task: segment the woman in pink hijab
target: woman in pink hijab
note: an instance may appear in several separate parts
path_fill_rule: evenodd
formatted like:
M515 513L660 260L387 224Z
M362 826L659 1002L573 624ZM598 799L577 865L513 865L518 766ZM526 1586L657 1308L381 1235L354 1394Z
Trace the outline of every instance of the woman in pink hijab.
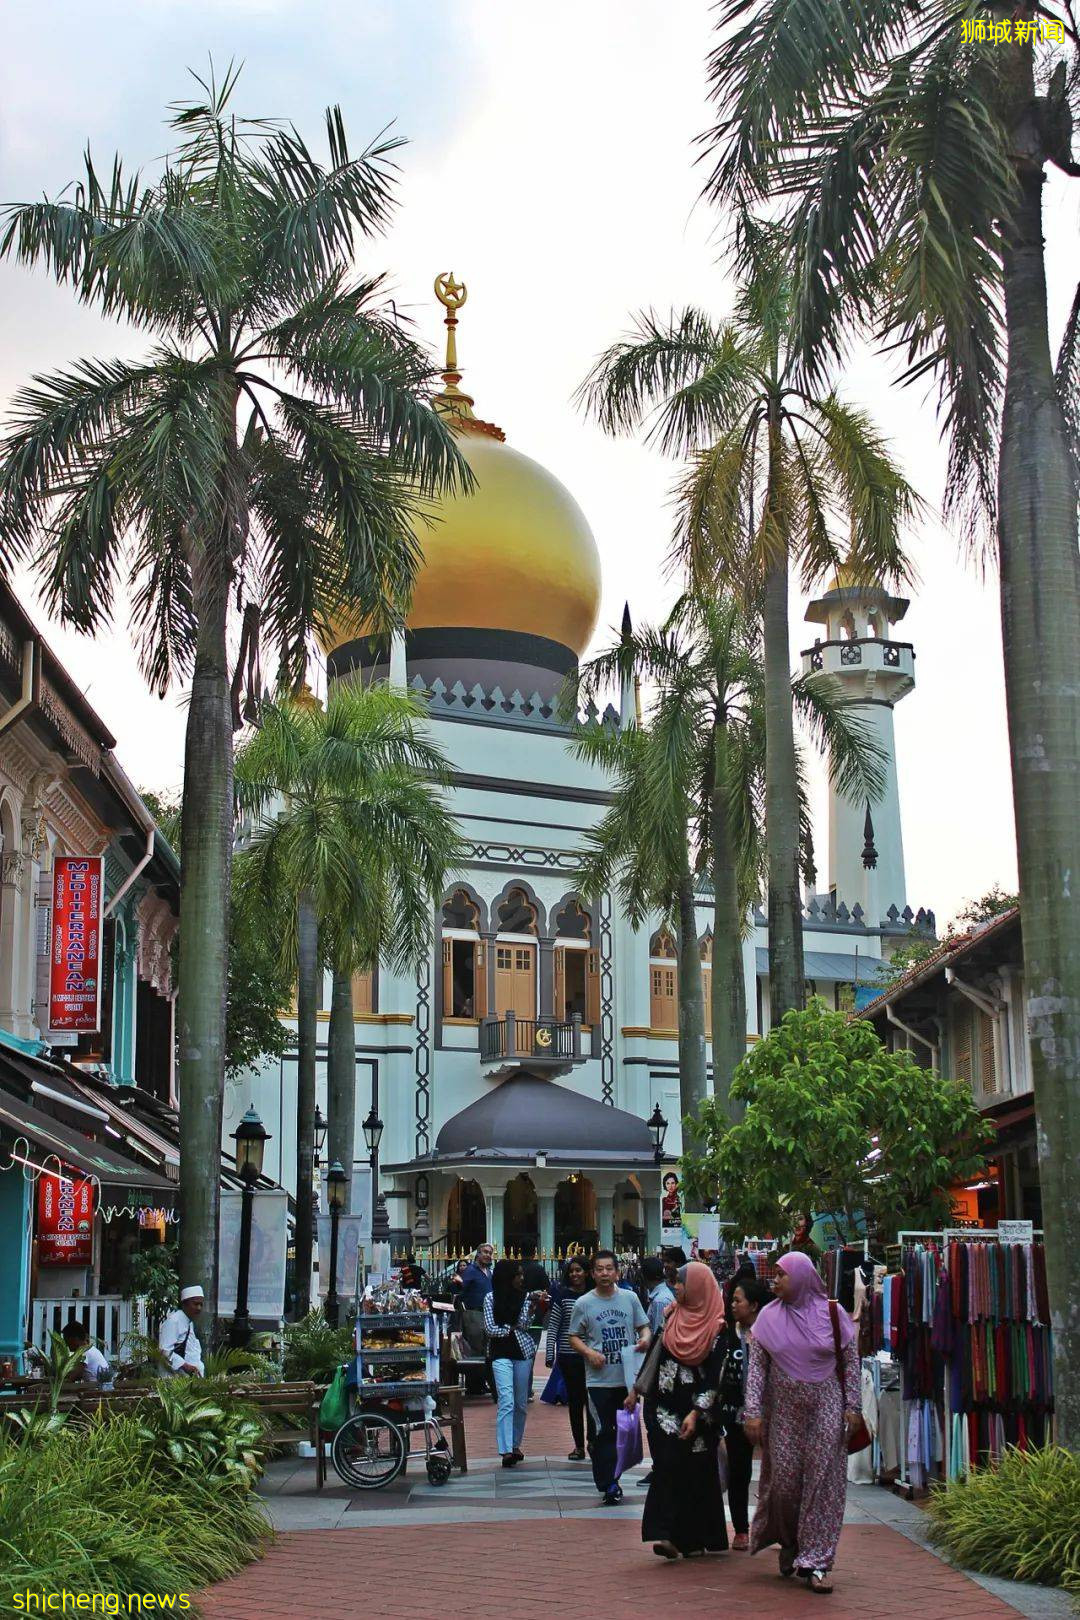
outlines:
M861 1405L859 1367L854 1326L847 1312L835 1306L840 1343L840 1378L830 1304L825 1286L808 1256L794 1251L779 1260L774 1300L760 1311L751 1333L744 1425L749 1443L762 1445L762 1465L756 1512L750 1534L750 1553L778 1543L781 1575L802 1577L816 1593L832 1592L830 1576L843 1521L847 1471L846 1434L857 1424Z

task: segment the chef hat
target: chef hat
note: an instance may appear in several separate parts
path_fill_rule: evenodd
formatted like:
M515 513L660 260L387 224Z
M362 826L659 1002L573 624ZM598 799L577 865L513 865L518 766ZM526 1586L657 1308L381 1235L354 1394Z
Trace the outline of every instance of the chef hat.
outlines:
M180 1302L182 1303L191 1299L204 1299L205 1297L203 1288L198 1285L192 1285L184 1288L180 1291Z

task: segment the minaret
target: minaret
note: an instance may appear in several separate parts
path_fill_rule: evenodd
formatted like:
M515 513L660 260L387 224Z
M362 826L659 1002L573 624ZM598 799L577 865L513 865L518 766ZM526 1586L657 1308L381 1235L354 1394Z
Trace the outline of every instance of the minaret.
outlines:
M909 600L890 595L881 584L861 582L851 569L842 567L824 595L808 604L807 621L825 626L826 635L802 655L803 674L824 674L862 722L883 755L884 793L870 805L863 794L851 799L830 785L828 872L829 888L838 903L861 904L871 926L878 924L891 905L902 911L907 899L896 762L893 708L914 686L914 651L911 644L891 639L891 628L905 616Z
M637 677L628 669L622 673L620 685L620 730L628 730L632 725L640 724L636 695ZM621 641L625 649L632 638L632 624L628 602L625 603L621 626Z

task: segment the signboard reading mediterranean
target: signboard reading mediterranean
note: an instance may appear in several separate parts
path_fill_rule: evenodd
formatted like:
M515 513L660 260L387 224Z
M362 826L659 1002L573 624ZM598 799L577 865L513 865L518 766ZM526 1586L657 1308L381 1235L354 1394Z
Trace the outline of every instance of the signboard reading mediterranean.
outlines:
M49 1029L79 1033L98 1032L100 1025L103 857L59 856L54 858L51 911Z

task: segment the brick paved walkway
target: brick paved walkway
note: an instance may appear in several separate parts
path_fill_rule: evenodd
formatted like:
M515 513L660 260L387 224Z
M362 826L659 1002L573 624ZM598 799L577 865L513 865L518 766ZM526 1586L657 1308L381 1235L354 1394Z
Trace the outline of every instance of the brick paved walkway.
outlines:
M663 1563L641 1544L637 1523L534 1519L526 1523L394 1528L387 1520L375 1528L287 1533L282 1535L263 1561L216 1588L204 1600L207 1620L308 1620L355 1616L371 1620L408 1620L434 1614L445 1620L594 1620L601 1616L675 1617L679 1620L713 1620L742 1615L792 1620L818 1613L828 1620L1006 1620L1017 1612L900 1535L885 1528L858 1525L845 1528L835 1577L836 1593L826 1603L797 1584L779 1581L773 1553Z

